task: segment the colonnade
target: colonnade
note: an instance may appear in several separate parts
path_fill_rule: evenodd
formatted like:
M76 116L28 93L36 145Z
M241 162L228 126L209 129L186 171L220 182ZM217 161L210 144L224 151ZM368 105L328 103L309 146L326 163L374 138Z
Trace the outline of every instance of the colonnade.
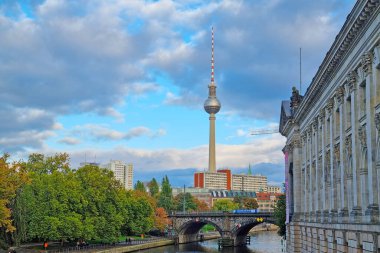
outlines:
M299 128L295 130L287 146L293 165L293 212L300 220L318 222L375 222L379 220L380 184L380 85L379 55L380 49L376 47L362 55L357 67L349 71L343 82L330 92L331 96L324 100L325 104L317 107L322 109L310 114L315 115L304 123L299 123Z

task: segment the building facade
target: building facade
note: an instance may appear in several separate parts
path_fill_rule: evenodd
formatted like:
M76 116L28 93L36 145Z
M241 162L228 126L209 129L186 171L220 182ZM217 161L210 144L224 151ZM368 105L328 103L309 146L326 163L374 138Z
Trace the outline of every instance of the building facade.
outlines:
M279 193L261 192L257 192L256 195L256 199L259 206L259 210L263 212L274 212L274 208L278 199L284 193Z
M133 188L133 165L131 164L125 164L124 162L116 160L112 160L107 164L103 166L103 167L113 172L116 179L118 180L124 185L125 189L132 190Z
M380 252L380 225L379 221L380 183L380 17L380 2L376 0L358 0L355 5L303 97L294 87L290 101L283 101L281 110L280 131L287 139L284 149L286 170L287 220L287 252Z
M238 174L234 174L232 177L232 189L238 191L252 191L256 192L265 191L267 190L267 178L266 176L258 175L250 175Z
M277 186L272 186L268 185L266 189L266 192L273 193L282 193L282 191L281 187Z
M267 191L268 188L267 183L267 176L257 175L232 174L230 169L221 169L216 172L198 172L194 173L194 187L198 188L213 189L227 190L244 191L252 191L256 192L261 191Z

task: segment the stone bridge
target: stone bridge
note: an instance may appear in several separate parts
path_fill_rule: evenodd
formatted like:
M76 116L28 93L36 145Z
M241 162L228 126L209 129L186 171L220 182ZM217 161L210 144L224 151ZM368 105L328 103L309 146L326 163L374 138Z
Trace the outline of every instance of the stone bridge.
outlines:
M274 223L273 213L245 213L219 212L174 212L168 216L172 219L173 229L175 230L178 241L178 243L187 243L197 241L198 239L197 234L204 225L209 224L213 225L220 234L222 238L233 239L235 246L246 244L246 237L249 231L255 226L263 222L270 223Z

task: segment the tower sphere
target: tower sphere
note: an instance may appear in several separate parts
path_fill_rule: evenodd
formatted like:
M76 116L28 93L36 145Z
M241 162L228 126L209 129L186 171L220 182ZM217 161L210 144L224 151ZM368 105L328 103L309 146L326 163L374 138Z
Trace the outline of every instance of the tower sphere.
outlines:
M221 105L219 101L216 97L210 97L205 101L204 106L205 111L209 114L214 114L218 113L221 107Z

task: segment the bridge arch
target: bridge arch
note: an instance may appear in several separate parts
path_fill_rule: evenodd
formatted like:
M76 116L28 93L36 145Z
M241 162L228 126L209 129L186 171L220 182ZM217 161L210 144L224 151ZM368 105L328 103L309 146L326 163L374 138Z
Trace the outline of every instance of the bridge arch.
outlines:
M216 223L208 219L200 219L196 218L198 219L193 219L186 222L180 226L177 230L178 237L179 239L179 243L185 243L197 241L198 232L202 229L201 228L207 224L214 226L221 236L222 234L222 228Z
M262 224L262 222L257 221L256 218L240 223L236 224L234 228L231 231L231 237L234 238L234 245L244 245L246 242L246 238L250 230L257 225ZM271 219L264 219L265 224L266 223L275 224L273 220Z

